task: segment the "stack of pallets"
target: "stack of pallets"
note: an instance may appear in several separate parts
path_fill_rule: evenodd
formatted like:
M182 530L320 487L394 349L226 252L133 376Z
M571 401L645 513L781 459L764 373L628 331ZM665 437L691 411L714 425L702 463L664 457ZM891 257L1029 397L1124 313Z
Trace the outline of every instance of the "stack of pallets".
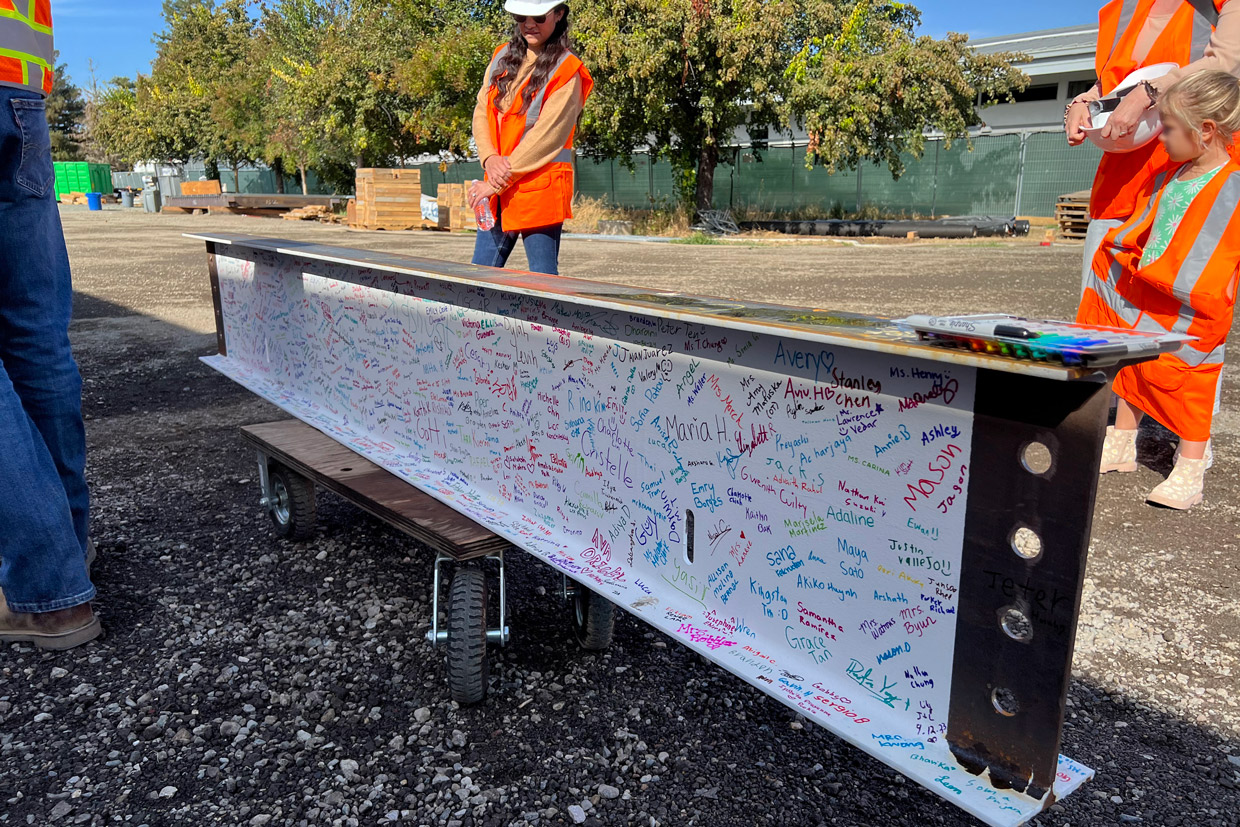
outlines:
M1058 235L1061 239L1074 240L1081 240L1085 239L1090 219L1089 212L1090 190L1084 190L1079 192L1061 195L1057 201L1055 212L1055 217L1059 227Z
M446 209L448 218L446 226L451 231L478 230L475 213L468 205L468 191L472 181L461 184L439 184L437 198L440 215L440 222L443 226L443 217Z
M413 169L394 169L358 168L356 175L356 199L354 219L350 226L361 229L380 230L404 230L420 228L422 224L420 171Z

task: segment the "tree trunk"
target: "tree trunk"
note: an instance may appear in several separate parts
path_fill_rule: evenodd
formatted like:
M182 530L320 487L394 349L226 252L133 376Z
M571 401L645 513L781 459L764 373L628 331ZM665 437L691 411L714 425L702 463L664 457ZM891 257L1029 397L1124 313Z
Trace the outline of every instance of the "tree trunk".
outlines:
M285 194L284 168L282 158L277 157L273 162L271 167L275 178L275 190L277 194Z
M302 193L304 195L308 195L308 189L306 173L306 166L303 164L299 164L299 169Z
M232 169L234 176L234 189L238 194L241 192L239 184L239 164L235 160L232 165Z
M711 142L709 136L703 143L700 154L696 182L695 208L698 213L712 209L713 204L715 172L719 161L719 152L717 144Z
M219 177L219 169L217 161L214 159L206 159L204 163L204 175L207 180L217 180Z

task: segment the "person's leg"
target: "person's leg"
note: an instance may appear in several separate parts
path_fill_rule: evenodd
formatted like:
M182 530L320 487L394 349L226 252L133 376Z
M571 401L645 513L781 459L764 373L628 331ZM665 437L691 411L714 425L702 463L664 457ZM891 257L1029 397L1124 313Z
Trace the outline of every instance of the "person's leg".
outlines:
M71 288L69 264L52 187L50 145L42 100L16 90L0 90L0 446L0 582L7 608L0 631L15 613L55 612L88 603L96 594L85 569L89 499L84 475L85 440L81 414L81 380L69 346L68 327L71 311Z
M1199 460L1205 459L1208 441L1192 441L1180 440L1180 451L1179 455L1186 459Z
M558 275L558 260L562 231L562 224L524 232L522 237L527 258L529 271L551 275Z
M1144 416L1143 412L1124 399L1120 398L1117 403L1117 408L1115 424L1116 430L1125 431L1136 431L1139 427L1140 423Z
M490 231L478 230L472 264L493 267L504 267L515 246L518 237L517 233L506 233L503 229L501 211L497 208L495 216L495 225Z

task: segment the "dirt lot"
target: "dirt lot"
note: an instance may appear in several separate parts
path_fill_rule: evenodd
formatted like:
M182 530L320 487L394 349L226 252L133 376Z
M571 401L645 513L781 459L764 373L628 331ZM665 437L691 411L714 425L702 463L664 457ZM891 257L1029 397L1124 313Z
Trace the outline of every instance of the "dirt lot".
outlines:
M517 554L510 564L514 643L495 658L491 701L477 710L446 703L441 660L420 638L428 623L429 554L339 500L320 494L321 530L308 545L275 541L258 506L253 458L234 435L237 425L280 418L279 412L201 365L196 357L214 352L214 327L202 243L181 238L183 231L249 233L468 261L473 243L470 235L357 233L338 227L235 217L145 216L135 211L63 209L78 294L72 335L85 380L100 612L111 634L101 643L55 657L15 645L0 662L0 824L536 824L869 825L971 824L968 818L816 727L802 728L792 712L632 620L621 621L611 652L584 657L571 640L550 572ZM1140 446L1150 463L1136 474L1104 478L1100 491L1063 751L1098 770L1099 778L1036 822L1042 825L1240 825L1240 374L1228 370L1205 506L1186 514L1151 509L1142 497L1170 468L1172 438L1155 425L1143 431ZM997 311L1070 318L1079 285L1080 246L1039 247L1036 241L855 244L769 241L702 246L569 239L561 257L565 275L872 313Z

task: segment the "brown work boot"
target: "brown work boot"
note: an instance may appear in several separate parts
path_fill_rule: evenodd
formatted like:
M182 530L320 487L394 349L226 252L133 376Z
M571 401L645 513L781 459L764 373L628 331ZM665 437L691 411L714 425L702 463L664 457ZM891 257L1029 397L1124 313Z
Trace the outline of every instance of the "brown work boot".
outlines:
M0 591L0 643L12 643L19 642L32 643L40 649L61 650L70 649L99 637L102 632L102 628L89 603L57 611L38 613L24 613L12 612Z

